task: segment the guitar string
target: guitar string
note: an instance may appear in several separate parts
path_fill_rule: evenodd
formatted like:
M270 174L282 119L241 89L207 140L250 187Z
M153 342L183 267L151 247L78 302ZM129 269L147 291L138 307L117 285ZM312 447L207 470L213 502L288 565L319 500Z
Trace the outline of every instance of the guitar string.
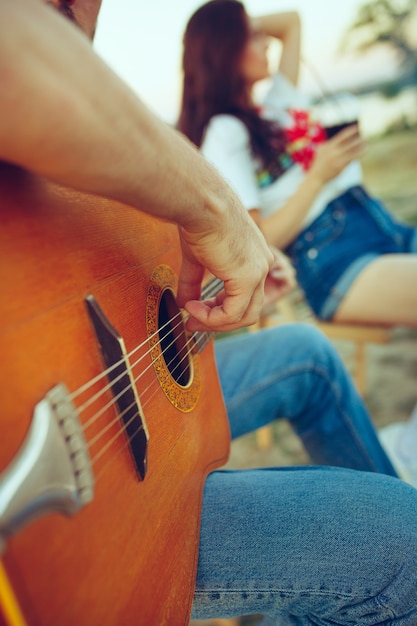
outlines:
M207 341L206 336L208 336L208 333L194 333L190 339L186 343L183 349L186 349L186 352L184 356L177 364L172 372L173 374L177 368L181 365L183 361L189 357L190 352L188 349L191 342L196 343L198 347L202 340ZM148 404L159 388L158 381L154 380L146 389L142 391L142 395L147 393L152 387L152 384L155 383L155 390L149 398L147 398L143 404L143 408ZM205 297L207 297L207 294L214 295L218 289L218 285L214 285L210 284L211 289L207 289L205 292ZM95 439L95 441L111 427L106 425L106 428L101 431ZM120 432L117 436L123 432L128 427L132 420L136 418L136 414L125 426ZM147 369L149 369L156 360L161 358L163 355L163 351L157 358L154 362L149 365ZM140 379L143 373L142 371L141 375L136 378L134 382L136 382ZM140 428L132 435L132 439L139 432ZM132 409L132 405L124 410L126 411ZM175 337L172 343L167 347L169 347L176 341ZM113 400L106 408L114 404ZM99 414L103 414L103 409L99 410ZM190 366L188 362L186 370L188 370ZM134 353L137 349L137 348L130 353L130 354ZM131 383L130 383L127 388L131 388ZM214 281L217 283L221 283L221 281ZM125 391L124 391L118 395L122 395ZM119 421L119 417L114 421ZM137 364L141 359L140 359L135 363ZM126 375L125 371L122 375ZM173 319L179 315L177 314ZM110 384L107 388L112 386ZM142 345L147 342L143 342ZM144 358L144 354L141 358ZM129 368L133 370L133 367ZM185 332L182 333L184 336ZM123 363L124 359L121 360ZM169 366L172 362L167 365Z
M122 417L137 404L133 402L120 413L116 417L113 421L109 424L93 438L89 440L88 446L93 445L100 437L104 432L108 430L110 426L114 425L115 423L119 422L120 417ZM141 399L154 386L154 390L152 394L149 398L146 398L142 404L142 410L146 407L155 394L159 389L158 379L153 379L150 385L146 388L141 391ZM173 374L178 367L182 364L184 360L188 358L191 352L190 349L184 356L177 364L172 371L171 374ZM125 428L120 431L122 433L131 422L130 420L129 422L125 424ZM133 382L135 383L142 376L138 376ZM188 362L186 370L189 370L190 366L190 362ZM127 388L128 390L133 386L130 384ZM136 415L131 419L135 419L137 417L137 413ZM191 339L190 339L188 343L191 343ZM198 345L198 338L196 342Z
M142 424L133 435L120 446L100 469L95 476L95 483L99 482L103 476L113 464L117 459L126 449L130 443L134 438L143 428ZM106 448L110 447L110 445Z
M115 378L109 383L92 396L82 405L77 408L79 415L103 395L106 391L111 390L115 382L119 382L127 373L125 369L120 375ZM103 407L100 411L91 417L89 421L84 424L85 429L99 417L99 413L102 412L122 396L131 386L130 382L127 387L119 393L107 407ZM162 344L162 340L155 343L150 350L146 352L132 364L129 363L128 370L131 371L149 354ZM170 344L166 346L165 351L172 347L179 339L186 335L185 329L183 332L173 338ZM146 373L155 363L159 359L161 355L157 355L159 356L147 366L145 370L143 370L142 375ZM192 339L196 339L197 335L206 335L208 331L204 332L193 333ZM182 316L179 322L171 331L177 329L183 322ZM127 356L119 362L126 365ZM167 364L168 368L171 364L171 362ZM136 349L129 354L131 354L137 350ZM162 350L162 355L164 354L164 350ZM173 319L179 315L177 314ZM165 327L169 322L163 326ZM188 342L184 345L187 346Z
M116 382L120 382L121 379L126 376L126 370L123 370L121 373L99 391L93 395L83 404L78 409L78 413L81 414L107 391L112 389L112 388ZM132 370L145 358L152 352L152 350L160 345L163 341L159 341L150 349L134 362L127 367L128 370ZM115 400L119 399L130 385L121 392L114 398ZM128 357L127 355L125 358L120 360L118 364L126 364ZM171 330L177 329L182 323L182 318L175 327ZM151 361L150 365L142 372L144 373L155 363ZM167 348L171 347L177 338L175 338ZM90 419L91 423L95 421L94 417ZM131 354L137 351L136 348ZM85 426L86 428L89 424L88 422ZM169 322L163 326L165 327ZM182 335L186 333L183 331ZM180 338L181 334L177 337ZM155 332L152 337L156 334Z
M123 356L120 360L108 368L104 370L98 375L88 381L76 390L69 394L70 399L72 400L84 393L93 385L100 381L115 369L121 365L122 365L142 347L145 345L157 335L177 318L182 318L181 312L178 312L173 318L169 320L152 334L145 339L141 344L132 349L132 351ZM218 293L223 282L218 279L214 279L203 289L202 296L203 299L214 296ZM107 388L108 390L111 386L110 384Z
M132 388L132 383L130 382L124 389L91 418L82 427L85 432L90 425L105 411L115 404L116 401ZM89 440L89 446L93 445L100 437L105 432L116 422L135 406L136 402L134 401L121 412L116 418L94 437ZM175 373L176 369L182 365L183 361L188 358L191 352L189 349L191 343L195 341L192 336L186 343L184 347L187 351L180 361L176 364L172 371L170 369L171 375ZM143 371L135 378L133 378L133 383L137 383L144 373L149 369L165 354L162 351L161 354ZM159 387L157 379L153 379L150 385L141 391L141 398L155 383L156 391ZM170 362L166 364L168 368L177 357L173 357ZM187 366L187 370L189 369L190 365L188 362ZM169 345L171 345L176 341L175 340ZM143 408L146 406L144 403ZM129 369L133 370L133 367Z
M141 423L135 432L128 437L122 445L109 459L96 475L96 481L97 483L114 462L127 447L130 443L143 429L143 424ZM93 464L112 446L115 441L126 429L121 429L97 454L92 460L91 463ZM158 385L155 385L155 389L153 393L146 401L143 405L143 408L150 402L152 398L159 389ZM136 413L129 421L129 425L137 417L138 413ZM197 344L201 337L201 336L197 340ZM149 386L145 391L151 388ZM115 421L119 421L117 417Z
M98 482L107 470L126 448L130 443L143 429L143 424L141 423L135 432L128 437L122 445L109 459L96 476L96 482ZM102 447L99 452L95 455L91 461L92 465L98 461L109 448L113 446L114 443L127 428L136 418L139 414L137 413L131 417L128 423L126 423L125 428L119 430L117 434ZM143 409L147 405L158 390L158 386L156 384L156 388L151 396L146 401L143 405ZM117 417L114 421L119 421Z
M180 312L175 315L173 319L168 320L164 325L149 336L140 344L133 348L131 352L125 355L118 361L84 384L76 390L70 393L70 399L73 400L87 391L95 384L110 374L116 368L124 364L126 360L133 356L139 349L145 345L167 326L176 318L181 316Z
M138 416L140 416L140 413L136 412L112 438L99 450L91 460L93 466L114 443L127 429ZM105 466L100 472L96 479L102 476L104 472L119 455L129 444L140 431L143 430L143 424L141 423L137 430L129 436L123 445L109 460ZM144 391L145 394L154 384L154 389L152 395L146 399L142 406L142 410L147 406L159 389L159 385L155 379ZM120 421L120 415L118 415L112 422L96 436L94 442L100 438L99 435L101 435L111 427L111 426ZM126 408L122 415L136 404L132 403L133 404ZM93 443L91 439L87 444L90 448ZM189 351L183 358L182 361L189 355ZM189 368L189 363L186 368ZM180 364L179 362L176 367Z

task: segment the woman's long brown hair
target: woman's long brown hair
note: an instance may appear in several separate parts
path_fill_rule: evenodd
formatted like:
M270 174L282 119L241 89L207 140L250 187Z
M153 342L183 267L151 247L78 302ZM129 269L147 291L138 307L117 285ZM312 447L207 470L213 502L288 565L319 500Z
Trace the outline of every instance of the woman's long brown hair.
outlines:
M278 125L262 118L252 103L240 70L242 54L250 35L248 19L243 4L237 0L212 0L199 8L191 17L186 28L183 44L183 88L181 110L177 128L200 148L206 127L212 117L219 114L229 114L237 117L247 126L251 140L251 148L254 155L260 157L265 166L275 160L277 152L282 152L286 143L284 132Z

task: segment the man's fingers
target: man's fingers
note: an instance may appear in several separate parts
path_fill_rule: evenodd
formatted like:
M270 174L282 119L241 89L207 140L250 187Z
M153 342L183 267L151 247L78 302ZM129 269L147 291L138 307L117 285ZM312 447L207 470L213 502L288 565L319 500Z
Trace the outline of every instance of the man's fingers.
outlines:
M205 271L202 265L198 263L183 252L182 264L178 282L177 303L179 307L184 307L188 301L197 300L200 298L201 292L201 286Z
M211 300L207 301L190 301L186 303L185 308L190 315L187 325L188 330L193 331L203 330L220 331L230 331L243 326L252 324L257 321L263 304L264 296L264 288L262 283L253 292L251 298L247 300L247 294L240 296L228 295L226 291L223 299L219 298L215 301Z

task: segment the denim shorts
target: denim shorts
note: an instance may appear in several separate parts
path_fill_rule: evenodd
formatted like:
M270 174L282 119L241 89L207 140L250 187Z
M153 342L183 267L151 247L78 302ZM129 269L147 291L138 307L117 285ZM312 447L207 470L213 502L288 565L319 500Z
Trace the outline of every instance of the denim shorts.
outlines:
M361 186L355 186L328 204L324 212L305 229L298 236L285 251L291 259L297 273L297 280L315 314L320 318L326 320L331 319L337 310L343 298L360 272L380 255L398 253L417 253L417 229L396 221L380 201L368 195Z

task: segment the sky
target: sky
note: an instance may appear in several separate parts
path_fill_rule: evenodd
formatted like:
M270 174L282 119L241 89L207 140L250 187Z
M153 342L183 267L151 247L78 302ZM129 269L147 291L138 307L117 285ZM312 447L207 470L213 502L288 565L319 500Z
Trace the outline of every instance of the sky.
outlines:
M103 0L95 41L95 49L114 70L137 92L150 108L166 121L175 122L177 115L181 81L181 41L186 22L195 9L202 4L202 0ZM369 54L365 59L349 56L339 56L337 52L340 39L355 17L358 9L366 0L246 0L244 4L249 14L256 15L284 10L299 10L303 26L302 53L307 62L302 68L300 86L311 92L318 90L317 73L321 83L331 90L364 82L376 77L383 78L389 72L390 60L380 53Z

